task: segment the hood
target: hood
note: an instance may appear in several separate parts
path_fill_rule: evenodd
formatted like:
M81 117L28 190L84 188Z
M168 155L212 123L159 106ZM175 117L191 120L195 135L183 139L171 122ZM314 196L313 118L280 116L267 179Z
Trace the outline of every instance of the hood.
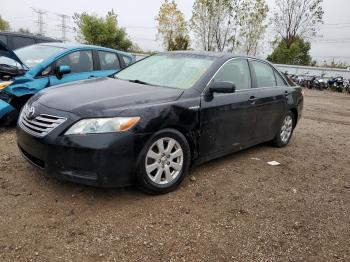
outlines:
M16 61L26 68L28 67L19 59L19 57L10 49L8 49L6 45L1 41L0 42L0 57L3 56L12 59Z
M100 79L87 80L74 83L45 89L38 94L34 99L42 105L59 110L70 112L83 117L93 117L108 116L113 114L118 110L152 103L152 104L168 102L177 100L181 96L184 91L179 89L161 87L138 84L112 78L98 78Z

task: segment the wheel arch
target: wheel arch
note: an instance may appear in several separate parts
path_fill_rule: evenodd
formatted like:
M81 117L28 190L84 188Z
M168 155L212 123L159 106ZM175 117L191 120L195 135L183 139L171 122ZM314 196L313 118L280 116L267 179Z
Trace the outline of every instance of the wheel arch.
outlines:
M298 110L295 108L291 108L290 110L293 114L295 122L294 120L294 129L296 127L298 120Z
M195 132L191 132L180 126L169 126L164 129L173 129L181 133L186 139L190 149L191 158L190 160L191 164L193 160L196 156L197 149L197 145L195 137Z

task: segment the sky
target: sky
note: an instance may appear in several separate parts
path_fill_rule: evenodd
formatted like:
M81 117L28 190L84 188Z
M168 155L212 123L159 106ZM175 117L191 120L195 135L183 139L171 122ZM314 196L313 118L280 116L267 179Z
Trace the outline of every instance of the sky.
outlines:
M103 16L113 8L118 15L118 22L120 26L125 27L128 34L132 41L136 42L143 50L161 51L163 48L160 42L156 40L156 24L155 19L160 7L164 0L98 0L82 1L62 0L58 1L46 0L0 0L0 15L5 19L10 22L11 27L16 30L21 27L29 28L30 31L37 32L38 28L36 23L37 19L37 15L33 12L32 8L38 8L47 11L44 17L46 35L59 38L61 37L59 25L61 21L57 14L65 14L71 16L76 12L79 13L84 12L93 13ZM321 26L319 34L320 36L312 40L312 46L311 53L312 57L320 62L325 60L329 61L334 58L337 61L343 61L350 64L350 0L324 0L323 7L325 12L324 19L324 25ZM176 0L179 8L189 21L191 17L194 0ZM271 50L270 45L266 43L260 56L266 56ZM68 36L69 40L74 41L74 34L73 29L69 29ZM273 10L275 0L266 0L271 10ZM71 28L74 26L73 19L69 19L68 24ZM270 28L267 35L269 39L274 35Z

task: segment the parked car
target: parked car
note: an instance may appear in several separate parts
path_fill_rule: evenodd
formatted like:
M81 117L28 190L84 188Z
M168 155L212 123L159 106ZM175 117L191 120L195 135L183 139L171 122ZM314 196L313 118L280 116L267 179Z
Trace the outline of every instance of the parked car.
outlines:
M273 141L276 146L283 147L289 143L294 129L302 114L303 102L303 95L301 87L291 86L272 64L256 58L235 56L231 54L199 52L167 52L148 57L120 71L112 77L68 84L59 88L47 88L30 99L22 111L18 124L17 134L19 149L28 161L43 170L46 174L75 182L104 187L124 186L136 183L143 190L154 193L164 193L175 189L187 173L191 164L197 164L247 148L266 141Z
M133 62L134 58L129 54L111 49L101 47L78 44L58 43L48 43L32 45L12 51L0 43L0 122L10 123L17 119L18 114L21 108L32 95L47 87L63 84L74 81L107 76L114 73Z
M3 44L7 46L7 48L12 50L39 43L54 42L60 42L62 41L56 39L39 35L36 35L27 33L7 32L0 32L0 40Z

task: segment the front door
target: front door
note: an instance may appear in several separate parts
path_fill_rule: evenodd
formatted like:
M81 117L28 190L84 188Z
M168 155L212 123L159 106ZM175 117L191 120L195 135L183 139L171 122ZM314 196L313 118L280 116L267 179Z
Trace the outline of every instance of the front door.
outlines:
M256 97L256 90L252 89L252 84L249 65L247 59L234 59L227 62L218 72L212 81L227 81L235 84L236 88L236 92L231 94L217 94L203 95L201 99L201 109L200 114L201 132L199 140L199 151L200 157L213 156L218 156L241 149L250 144L250 140L254 132L256 121L256 111L255 107Z
M59 80L55 74L50 75L50 86L52 86L66 83L81 80L97 77L95 76L98 72L94 67L92 52L91 50L84 50L82 51L76 51L62 57L55 62L55 67L62 66L60 65L70 66L71 70L71 73L63 75L64 76Z

